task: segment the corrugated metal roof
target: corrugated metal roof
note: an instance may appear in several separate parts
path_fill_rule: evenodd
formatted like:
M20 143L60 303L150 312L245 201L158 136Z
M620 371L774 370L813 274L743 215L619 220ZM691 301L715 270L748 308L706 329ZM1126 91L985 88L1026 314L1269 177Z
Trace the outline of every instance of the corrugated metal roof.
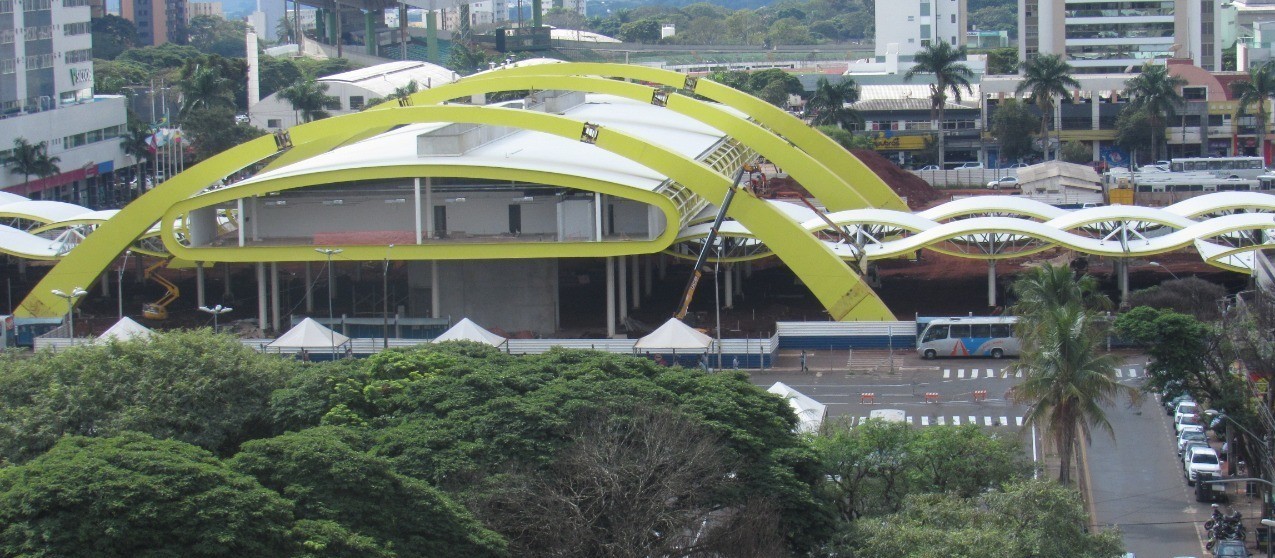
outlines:
M393 94L396 88L407 86L414 79L422 89L452 82L458 77L456 73L444 67L425 62L415 61L395 61L323 77L317 81L324 82L343 82L353 84L371 91L380 96Z
M927 98L913 98L909 99L882 99L864 100L851 104L851 108L860 111L928 111L931 107L931 101ZM977 110L976 107L959 104L948 101L945 105L946 110Z
M885 100L900 100L917 99L924 100L926 104L925 109L929 109L930 85L922 83L913 83L911 84L867 85L860 86L860 101ZM972 91L962 89L961 93L962 103L967 108L977 108L980 95L980 88L978 84L972 84ZM949 90L948 99L948 104L956 104Z

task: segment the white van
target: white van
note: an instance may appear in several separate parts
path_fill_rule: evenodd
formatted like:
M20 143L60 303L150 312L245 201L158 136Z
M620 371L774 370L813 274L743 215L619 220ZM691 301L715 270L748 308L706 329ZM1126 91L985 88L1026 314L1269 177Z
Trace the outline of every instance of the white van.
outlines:
M1221 465L1217 454L1213 449L1205 447L1193 448L1184 458L1184 475L1187 479L1188 485L1194 485L1200 473L1210 473L1219 477L1221 476Z

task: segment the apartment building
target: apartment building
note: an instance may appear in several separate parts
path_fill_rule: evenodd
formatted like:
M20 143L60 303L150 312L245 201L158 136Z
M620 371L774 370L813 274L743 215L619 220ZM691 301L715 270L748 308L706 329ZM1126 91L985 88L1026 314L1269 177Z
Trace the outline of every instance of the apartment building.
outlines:
M1231 3L1218 0L1023 0L1019 4L1019 56L1023 61L1039 54L1062 54L1079 73L1125 73L1150 61L1172 58L1187 59L1204 70L1215 71L1222 69L1223 38L1227 16L1222 10L1234 10Z
M932 42L943 41L958 47L965 44L967 37L966 0L877 0L875 7L875 55L879 58L885 58L889 44L897 44L899 57L907 60Z
M133 22L137 28L138 44L155 46L170 42L184 44L187 39L186 24L187 20L187 0L121 0L121 17Z
M0 189L21 195L89 204L97 198L97 189L114 169L125 161L117 140L126 128L125 98L117 96L94 96L90 24L91 7L88 0L0 0L0 155L7 155L19 137L34 145L46 141L49 155L59 158L59 173L46 177L28 177L5 170L0 175Z

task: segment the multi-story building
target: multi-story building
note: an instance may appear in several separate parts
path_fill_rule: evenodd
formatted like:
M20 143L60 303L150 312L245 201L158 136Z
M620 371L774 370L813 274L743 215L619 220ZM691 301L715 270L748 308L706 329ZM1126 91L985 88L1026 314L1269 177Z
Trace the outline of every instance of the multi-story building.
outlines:
M187 22L192 18L199 16L205 16L224 17L222 2L189 2L187 5Z
M1023 0L1019 5L1019 59L1026 60L1040 54L1062 54L1079 73L1125 73L1150 61L1172 58L1185 59L1206 70L1220 71L1225 31L1223 10L1231 10L1231 4L1218 0Z
M187 0L121 0L121 17L133 22L137 28L138 44L143 45L159 45L169 42L181 44L186 42Z
M965 45L967 36L966 0L877 0L875 8L875 30L876 57L881 58L886 56L887 47L891 44L898 44L898 56L907 60L932 42L941 40L955 46Z
M18 138L33 144L46 143L48 155L59 158L57 173L46 177L27 176L4 169L0 176L0 189L21 195L94 204L100 200L100 189L115 168L125 162L117 138L124 132L126 120L125 99L118 96L94 96L90 24L90 6L88 0L0 0L0 154L6 155Z

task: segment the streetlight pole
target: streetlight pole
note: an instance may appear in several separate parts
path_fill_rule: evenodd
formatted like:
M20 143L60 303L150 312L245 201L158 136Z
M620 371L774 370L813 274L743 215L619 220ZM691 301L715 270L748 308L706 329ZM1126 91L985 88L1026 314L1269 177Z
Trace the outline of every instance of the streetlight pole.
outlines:
M1180 278L1174 274L1170 269L1158 262L1152 261L1147 264L1153 266L1163 269L1171 275L1174 280L1178 280Z
M74 345L74 338L73 307L75 299L88 294L85 290L80 287L75 287L70 293L66 293L58 289L51 290L52 294L66 300L68 305L67 318L67 322L69 329L69 338Z
M123 316L122 283L122 279L127 265L128 260L131 255L131 250L126 250L124 259L117 271L117 280L118 320L122 320Z
M214 334L218 333L218 319L219 315L230 312L234 309L219 304L212 307L202 306L198 307L198 310L211 314L212 314L214 322Z
M394 244L389 244L387 250L383 268L383 335L384 337L383 348L388 350L388 340L389 336L388 321L388 270L390 261L389 256Z
M327 255L328 287L329 324L330 336L330 343L332 360L336 360L335 345L335 333L332 327L334 324L333 301L333 279L332 256L344 252L340 249L317 248L315 251Z

